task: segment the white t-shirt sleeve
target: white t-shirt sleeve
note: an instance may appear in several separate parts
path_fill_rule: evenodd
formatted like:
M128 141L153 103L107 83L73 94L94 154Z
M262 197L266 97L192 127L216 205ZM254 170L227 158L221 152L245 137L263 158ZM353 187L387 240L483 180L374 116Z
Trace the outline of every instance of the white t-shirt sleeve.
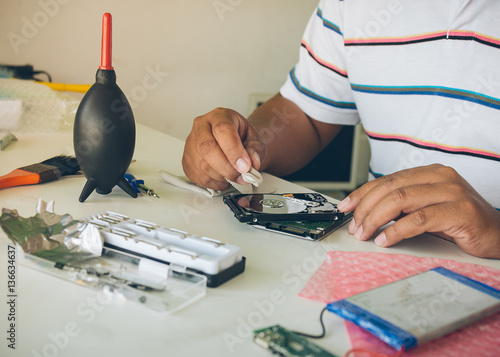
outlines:
M359 117L348 77L346 55L342 30L342 16L343 2L337 1L326 1L322 0L313 14L307 26L301 42L299 61L289 74L285 83L280 90L282 96L292 101L302 109L307 115L316 120L327 123L347 125L354 125L359 123Z

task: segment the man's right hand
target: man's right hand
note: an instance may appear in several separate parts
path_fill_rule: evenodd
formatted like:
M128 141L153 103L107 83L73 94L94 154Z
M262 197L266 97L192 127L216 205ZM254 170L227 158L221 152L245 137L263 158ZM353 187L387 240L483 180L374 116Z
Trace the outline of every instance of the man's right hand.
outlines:
M241 179L241 174L246 173L253 167L258 170L266 154L266 144L259 136L258 131L241 115L232 109L218 108L202 116L195 118L191 132L186 140L182 162L184 171L192 182L203 187L219 190L227 189L229 185L226 179L242 184L247 184Z

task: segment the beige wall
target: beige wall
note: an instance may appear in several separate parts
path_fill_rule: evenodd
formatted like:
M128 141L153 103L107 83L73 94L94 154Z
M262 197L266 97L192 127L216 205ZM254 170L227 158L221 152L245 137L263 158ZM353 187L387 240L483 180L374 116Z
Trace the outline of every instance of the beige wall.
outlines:
M136 121L183 139L188 135L193 118L218 106L231 107L247 115L250 93L274 93L278 91L288 72L297 60L299 44L304 27L317 4L317 0L183 0L0 0L0 64L33 64L35 68L49 71L55 82L78 83L92 83L100 60L101 19L104 12L110 12L113 17L113 62L120 86L134 106Z

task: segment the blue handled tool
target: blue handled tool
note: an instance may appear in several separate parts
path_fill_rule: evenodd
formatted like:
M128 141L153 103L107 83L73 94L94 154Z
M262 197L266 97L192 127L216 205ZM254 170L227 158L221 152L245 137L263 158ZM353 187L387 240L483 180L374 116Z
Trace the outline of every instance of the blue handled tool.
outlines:
M159 196L155 193L153 189L150 188L145 185L143 180L137 180L133 175L129 173L124 173L124 177L127 181L137 193L144 193L150 196L157 198L159 198Z

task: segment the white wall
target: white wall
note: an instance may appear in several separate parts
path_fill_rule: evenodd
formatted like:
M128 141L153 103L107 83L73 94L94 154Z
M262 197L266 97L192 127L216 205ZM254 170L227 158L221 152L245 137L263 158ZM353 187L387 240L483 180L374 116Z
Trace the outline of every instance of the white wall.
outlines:
M95 73L100 63L101 22L103 13L110 12L113 17L113 65L116 71L119 85L134 105L134 113L136 121L183 139L189 134L193 118L218 106L230 107L247 115L250 93L276 93L297 59L301 36L307 22L317 4L316 0L92 0L0 0L0 64L33 64L35 68L48 71L56 82L93 84ZM161 73L155 81L149 73L157 71Z

